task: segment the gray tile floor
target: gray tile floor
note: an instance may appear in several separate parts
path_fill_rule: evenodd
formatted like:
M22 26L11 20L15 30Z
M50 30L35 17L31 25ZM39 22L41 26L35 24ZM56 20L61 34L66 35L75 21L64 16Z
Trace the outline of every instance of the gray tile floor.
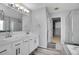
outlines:
M38 48L34 53L34 55L63 55L61 51L59 50L54 49L50 48L44 49L46 48Z
M36 55L66 55L66 53L63 48L62 45L59 44L58 46L57 44L58 48L57 46L56 48L56 44L50 44L49 43L48 48L36 48L38 49L34 51L33 54Z
M51 48L56 49L56 44L54 43L48 43L47 48Z

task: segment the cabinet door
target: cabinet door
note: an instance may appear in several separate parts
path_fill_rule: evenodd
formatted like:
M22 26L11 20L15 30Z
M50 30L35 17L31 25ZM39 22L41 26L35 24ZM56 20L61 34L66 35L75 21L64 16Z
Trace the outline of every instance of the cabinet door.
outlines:
M9 45L4 46L0 47L0 55L11 55L12 54L11 51L11 46Z
M72 42L78 44L79 44L79 11L77 10L75 11L73 11L72 14Z
M20 54L24 55L28 55L29 53L29 42L30 41L27 40L23 41L23 43L21 49L22 53Z
M34 40L32 39L31 38L29 42L30 50L30 54L34 49Z

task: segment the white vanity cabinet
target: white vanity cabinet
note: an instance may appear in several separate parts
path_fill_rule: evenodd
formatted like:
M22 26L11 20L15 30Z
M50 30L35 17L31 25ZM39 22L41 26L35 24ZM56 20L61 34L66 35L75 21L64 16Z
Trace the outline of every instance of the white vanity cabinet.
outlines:
M7 45L0 47L0 55L12 55L11 50L11 45Z
M6 45L7 44L0 46L0 55L28 55L34 51L39 45L39 42L37 36L24 36L20 38L17 37L12 39L17 39L12 41L11 40L9 41L10 40L6 41L7 42L5 43L10 42Z

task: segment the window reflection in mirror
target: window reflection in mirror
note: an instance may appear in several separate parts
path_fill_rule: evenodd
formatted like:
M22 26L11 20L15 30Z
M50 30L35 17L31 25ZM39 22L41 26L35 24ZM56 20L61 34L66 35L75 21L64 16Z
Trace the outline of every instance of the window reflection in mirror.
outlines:
M11 32L22 31L22 19L14 18L6 16L4 16L3 20L0 20L0 32Z
M0 20L0 31L1 31L5 30L3 28L3 20Z
M14 32L18 31L22 31L22 20L21 19L11 18L9 19L11 20L10 23L11 31Z
M4 29L6 32L10 32L10 17L6 16L4 16Z

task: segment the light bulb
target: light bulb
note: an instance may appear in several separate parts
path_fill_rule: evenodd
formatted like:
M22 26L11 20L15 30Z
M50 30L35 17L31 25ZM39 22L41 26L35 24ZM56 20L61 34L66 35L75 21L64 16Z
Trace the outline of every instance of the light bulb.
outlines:
M19 7L20 9L24 9L24 7L20 6Z
M15 4L16 7L20 7L20 5L19 4Z
M29 13L30 11L28 9L24 9L25 12Z

